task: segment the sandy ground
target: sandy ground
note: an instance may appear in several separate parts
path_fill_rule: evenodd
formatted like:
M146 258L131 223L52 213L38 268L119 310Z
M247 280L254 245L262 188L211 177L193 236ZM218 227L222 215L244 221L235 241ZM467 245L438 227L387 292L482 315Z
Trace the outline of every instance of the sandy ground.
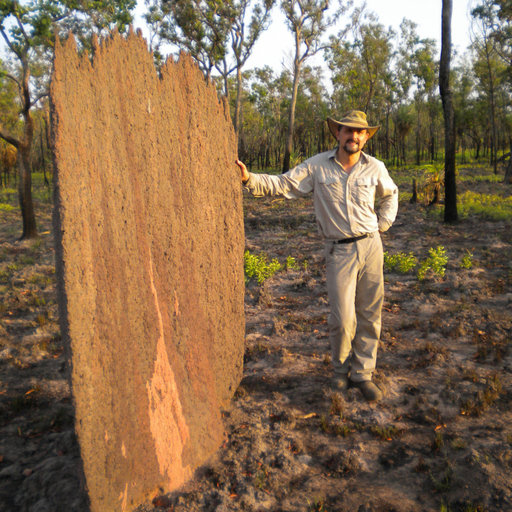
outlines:
M229 409L224 412L226 434L223 446L184 488L136 508L138 512L184 511L452 511L475 512L512 510L512 352L512 223L469 218L454 225L445 225L426 206L402 203L395 226L382 238L388 253L413 252L421 261L432 247L445 246L448 258L445 277L430 275L420 282L413 271L405 274L387 271L382 338L375 380L386 393L381 403L367 404L356 388L343 395L332 391L326 322L328 311L321 240L317 234L310 199L292 201L245 198L247 248L256 255L262 251L282 262L293 256L298 268L281 271L261 285L251 281L246 288L246 345L244 377ZM78 479L79 456L73 429L73 414L58 327L49 213L40 216L40 241L16 243L19 225L17 212L1 212L0 235L0 379L0 510L50 512L88 510ZM464 185L484 191L502 189L504 185L464 181ZM471 269L459 266L468 249L473 255Z

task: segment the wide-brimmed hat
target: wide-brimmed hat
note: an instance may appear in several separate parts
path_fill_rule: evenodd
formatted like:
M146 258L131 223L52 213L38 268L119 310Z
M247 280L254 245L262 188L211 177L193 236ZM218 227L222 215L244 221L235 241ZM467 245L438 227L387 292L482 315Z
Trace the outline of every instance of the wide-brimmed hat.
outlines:
M370 139L377 131L380 127L380 125L376 126L369 126L367 121L367 117L365 113L361 111L356 110L352 110L344 115L342 119L338 121L332 118L327 118L327 122L331 133L337 139L337 134L340 127L344 125L349 127L367 129L369 134Z

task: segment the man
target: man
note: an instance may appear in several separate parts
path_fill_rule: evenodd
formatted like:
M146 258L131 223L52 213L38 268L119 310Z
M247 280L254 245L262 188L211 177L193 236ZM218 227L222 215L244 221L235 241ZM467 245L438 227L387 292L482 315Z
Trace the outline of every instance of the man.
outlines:
M368 402L382 399L382 392L372 381L381 329L381 312L384 292L383 277L383 251L379 232L389 229L396 217L398 206L398 189L390 177L384 163L362 152L364 146L380 127L369 126L364 112L351 110L339 122L329 117L327 123L332 134L338 141L337 149L318 154L282 175L278 176L249 173L243 163L237 160L244 186L255 196L278 195L288 198L296 198L312 192L317 223L321 234L325 240L326 273L330 312L328 323L334 376L333 387L343 393L351 384L359 388ZM377 212L374 205L376 195L379 199Z

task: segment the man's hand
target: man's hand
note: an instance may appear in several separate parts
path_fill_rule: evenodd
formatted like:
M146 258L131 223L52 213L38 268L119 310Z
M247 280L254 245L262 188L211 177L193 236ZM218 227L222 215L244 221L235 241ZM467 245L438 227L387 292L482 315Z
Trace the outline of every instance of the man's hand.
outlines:
M248 181L250 176L248 171L245 165L242 161L238 160L236 160L235 163L239 166L241 173L241 178L243 183L244 183Z

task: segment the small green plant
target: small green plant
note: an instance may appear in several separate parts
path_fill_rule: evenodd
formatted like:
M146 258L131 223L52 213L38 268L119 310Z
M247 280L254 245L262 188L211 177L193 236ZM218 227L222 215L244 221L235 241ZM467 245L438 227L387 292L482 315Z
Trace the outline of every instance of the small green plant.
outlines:
M461 414L465 416L470 416L477 417L494 405L499 398L502 391L502 384L498 374L494 374L486 379L486 385L485 389L478 392L471 398L467 399L461 403Z
M446 466L439 476L435 476L430 470L429 475L432 484L434 488L437 492L446 492L450 490L452 486L453 480L453 470L448 462L445 462Z
M263 489L268 482L269 474L268 468L263 464L259 464L259 468L254 476L253 481L254 486L260 489Z
M313 502L311 503L308 499L309 511L312 512L326 512L325 505L325 500L322 498L314 498Z
M266 254L262 253L259 255L252 254L247 250L244 254L244 264L246 283L251 279L255 279L260 284L272 276L277 272L282 269L282 266L277 259L273 259L269 262Z
M427 165L425 169L424 180L425 194L430 205L437 204L439 203L441 192L444 185L444 164L436 163L435 164Z
M466 448L467 447L467 443L461 438L456 438L451 441L451 448L454 450L462 450Z
M349 436L354 430L348 425L344 423L340 424L336 424L334 428L334 432L337 436L345 438Z
M300 268L298 263L297 263L295 258L291 256L289 256L286 258L285 265L286 270L297 270Z
M30 247L32 251L37 252L41 249L42 245L42 240L40 237L32 242Z
M28 278L28 282L30 283L41 287L44 288L52 284L52 279L51 277L44 274L38 273L34 273Z
M331 397L331 404L330 411L329 411L332 416L337 416L341 419L343 418L344 404L344 403L343 399L339 393L334 393Z
M448 260L446 253L446 249L442 246L438 246L437 248L430 248L428 258L421 263L417 273L417 278L421 281L425 279L429 272L435 276L444 277Z
M18 271L20 268L21 267L17 264L15 263L11 263L7 265L7 270L11 272L12 273Z
M329 422L326 415L321 415L320 420L320 427L323 432L328 433L329 433L330 429L329 426Z
M466 250L466 252L462 259L460 263L460 267L466 269L471 269L473 266L473 253L468 250Z
M412 252L406 253L402 252L392 255L386 251L384 254L384 267L389 271L397 271L398 273L405 274L411 271L416 267L417 263L417 259Z
M373 434L377 437L381 439L381 440L390 441L399 435L399 430L393 425L385 427L374 425L370 429Z
M18 262L22 265L34 265L35 263L35 259L33 256L29 255L23 255L19 257Z
M436 432L434 439L431 446L432 447L432 451L436 452L440 452L443 449L444 445L444 437L442 433L440 432Z

